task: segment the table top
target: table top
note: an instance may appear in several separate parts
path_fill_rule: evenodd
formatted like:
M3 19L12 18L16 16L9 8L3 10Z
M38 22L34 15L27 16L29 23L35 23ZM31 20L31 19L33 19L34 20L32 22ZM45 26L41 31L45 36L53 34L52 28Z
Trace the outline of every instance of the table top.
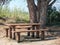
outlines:
M50 29L44 29L32 30L20 29L21 30L14 31L12 31L17 33L18 32L32 32L43 31L48 31Z
M36 25L40 25L40 23L10 23L8 24L8 23L4 25L11 26L29 26Z

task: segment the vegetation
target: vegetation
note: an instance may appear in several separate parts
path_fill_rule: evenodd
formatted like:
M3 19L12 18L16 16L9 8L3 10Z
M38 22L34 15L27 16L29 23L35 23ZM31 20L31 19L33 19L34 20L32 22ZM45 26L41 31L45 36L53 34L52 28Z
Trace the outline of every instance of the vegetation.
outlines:
M0 7L0 17L10 19L15 20L15 22L29 22L29 14L27 12L21 11L21 9L20 8L16 8L16 7L12 10L11 8L11 10L7 7L9 6L3 6L5 7L1 6Z
M60 15L60 12L56 10L56 7L51 8L53 7L49 8L48 10L47 21L47 23L45 24L50 25L60 25L60 17L59 19Z
M17 8L16 7L13 10L10 10L7 5L3 7L2 5L0 5L0 17L3 17L3 18L9 18L15 20L15 22L29 22L29 14L27 12L21 11L21 9L20 8ZM59 17L60 17L60 12L56 11L56 7L54 7L52 8L52 6L49 6L47 13L48 12L48 15L47 15L47 23L46 23L47 25L57 24L57 23L60 23L59 21L60 21L60 20L59 20L60 18ZM36 17L34 18L36 20ZM39 21L40 19L38 18L39 20L38 21ZM34 13L34 14L36 14ZM31 13L32 14L32 13ZM32 16L32 15L31 15ZM30 17L31 18L31 17Z

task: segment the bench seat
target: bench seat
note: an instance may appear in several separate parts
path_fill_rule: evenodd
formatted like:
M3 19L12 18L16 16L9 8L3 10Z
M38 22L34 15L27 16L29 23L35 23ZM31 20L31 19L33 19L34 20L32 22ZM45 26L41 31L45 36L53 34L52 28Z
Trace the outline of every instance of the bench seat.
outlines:
M16 41L20 42L20 33L28 32L32 32L30 33L35 32L39 32L44 31L48 31L48 29L43 29L33 30L21 29L20 30L14 31L12 31L12 33L16 33L17 34L17 38L18 40Z
M19 33L24 32L32 32L43 31L48 31L48 29L42 29L38 30L40 29L36 30L31 30L23 29L19 29L21 30L16 31L18 30L14 31L11 32L16 33L21 32Z
M17 26L14 28L19 29L25 29L32 28L32 26Z

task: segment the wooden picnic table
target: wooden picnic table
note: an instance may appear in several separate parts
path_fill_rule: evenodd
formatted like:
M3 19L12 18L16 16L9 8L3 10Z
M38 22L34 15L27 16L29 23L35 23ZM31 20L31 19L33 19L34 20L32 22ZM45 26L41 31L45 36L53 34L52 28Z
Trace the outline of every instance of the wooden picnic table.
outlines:
M14 23L10 23L8 24L4 24L8 26L9 26L10 30L10 38L12 38L12 31L15 31L17 25L18 26L32 26L34 30L37 26L38 30L40 27L40 23L17 23L19 24ZM28 31L28 36L30 36L30 33ZM15 32L14 34L14 38L12 39L15 39ZM33 35L32 36L34 37L34 32L32 33ZM39 33L38 31L37 34ZM29 28L28 27L28 29L29 29Z

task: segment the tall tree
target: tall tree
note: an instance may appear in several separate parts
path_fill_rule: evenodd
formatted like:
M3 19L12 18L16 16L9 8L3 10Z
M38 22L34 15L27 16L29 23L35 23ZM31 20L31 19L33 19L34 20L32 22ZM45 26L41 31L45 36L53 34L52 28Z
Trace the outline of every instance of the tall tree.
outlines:
M52 0L40 0L40 4L38 6L41 6L37 8L41 11L38 11L39 13L38 17L40 17L38 20L40 19L40 21L39 21L41 24L42 27L45 27L45 24L46 24L46 17L47 17L47 13L50 7L51 8L53 4L56 2L56 0L53 0L53 1ZM38 3L39 3L39 0ZM52 2L51 2L52 1Z
M48 8L51 7L56 2L56 0L53 0L53 1L52 0L41 0L40 22L41 24L40 24L40 28L45 28L46 27L47 13L48 12ZM41 32L42 33L42 38L41 39L44 39L44 31ZM51 1L52 1L52 2Z
M56 2L56 0L53 0L53 1L52 0L37 0L37 5L36 6L34 0L27 0L27 3L28 3L29 13L30 13L30 22L33 22L34 23L35 21L42 24L40 26L41 28L45 28L45 24L46 24L47 12L49 7L51 7ZM43 33L43 36L42 37L44 36L44 32L42 32ZM44 39L42 38L42 39ZM51 2L52 1L52 2Z
M36 6L34 0L27 0L28 6L30 17L30 22L32 23L36 23L37 21L36 9ZM34 31L32 34L32 37L34 37ZM28 32L28 37L30 35ZM33 28L34 30L34 25Z
M36 21L36 17L35 19L36 15L36 9L35 5L36 7L34 0L27 0L29 10L30 18L30 22L32 23Z

